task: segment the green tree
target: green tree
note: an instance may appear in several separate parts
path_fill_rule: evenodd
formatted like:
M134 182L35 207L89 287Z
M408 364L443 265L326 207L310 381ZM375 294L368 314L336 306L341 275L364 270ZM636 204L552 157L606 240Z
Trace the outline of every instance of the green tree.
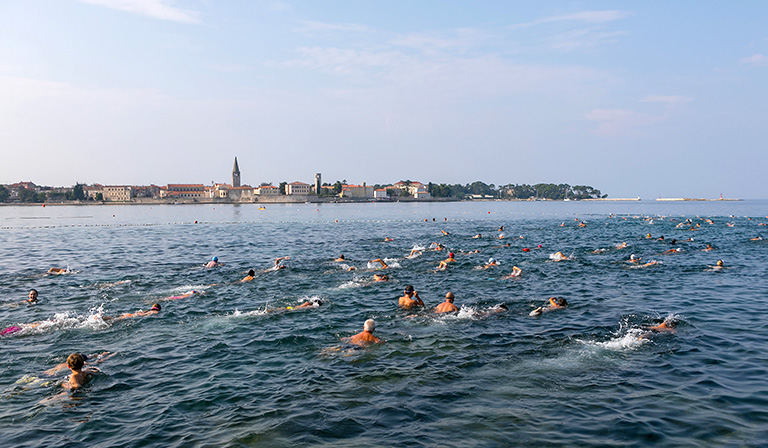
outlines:
M10 195L9 191L4 186L0 185L0 202L6 202L8 199Z
M287 194L285 190L287 185L287 182L283 181L284 182L280 182L278 187L279 189L279 194L283 195Z
M81 200L85 199L85 193L82 184L76 183L74 187L73 188L73 194L75 199L77 200Z
M95 200L99 201L103 201L103 194L101 192L97 192L95 196Z
M42 197L42 201L41 198L35 191L23 188L19 190L18 196L20 201L26 203L41 202L45 200L45 194L41 193Z
M334 184L333 187L333 194L335 195L339 195L342 191L342 182L341 182L337 180Z

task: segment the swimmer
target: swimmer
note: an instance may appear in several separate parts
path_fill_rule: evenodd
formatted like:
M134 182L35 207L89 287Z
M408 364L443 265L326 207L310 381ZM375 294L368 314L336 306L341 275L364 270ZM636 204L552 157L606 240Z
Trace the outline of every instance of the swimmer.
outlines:
M449 234L448 232L444 230L440 230L441 232L444 236L448 236Z
M673 254L682 252L682 248L672 248L674 249L669 249L661 253L664 254Z
M72 353L67 359L67 365L71 372L71 374L66 382L62 384L63 388L72 390L80 388L95 374L100 372L98 369L90 367L88 368L84 368L85 361L84 356L79 353Z
M250 281L254 280L255 275L255 271L252 269L248 271L247 276L245 276L241 281L240 279L240 283L250 282Z
M645 329L649 331L643 333L638 336L638 339L646 339L650 338L653 334L657 333L661 333L674 334L676 330L678 324L677 320L669 317L668 316L661 324L645 328Z
M725 268L723 260L720 259L719 261L718 259L715 266L708 266L713 270L720 270Z
M482 234L477 234L471 238L476 239L482 238Z
M335 262L341 262L346 261L345 257L342 253L339 257L333 260Z
M102 320L106 321L111 320L121 320L131 318L144 317L157 314L161 311L161 307L158 303L154 303L149 311L144 311L140 310L134 313L126 313L117 317L106 316L102 316Z
M28 299L23 301L22 302L22 303L33 304L37 304L38 302L38 291L35 289L31 289L28 294Z
M211 268L219 266L221 264L218 262L218 258L219 257L215 256L204 266L207 268Z
M389 242L394 241L394 239L389 237L385 237L384 240L384 242Z
M504 227L503 225L499 227L498 231L500 232L504 231Z
M369 319L364 322L364 328L362 332L348 338L342 339L346 342L357 345L363 346L372 344L377 343L381 343L380 339L373 335L375 328L375 322L373 319Z
M504 312L508 311L508 308L506 304L500 303L491 308L487 311L479 311L477 314L478 317L486 317L490 315Z
M387 269L388 267L388 265L380 258L372 260L371 261L370 263L380 263L381 267L377 269Z
M716 249L709 243L707 244L705 249L702 250L706 251L711 251Z
M764 239L760 236L755 237L751 238L750 237L750 241L761 241Z
M641 257L637 257L635 254L631 254L629 260L626 261L629 263L640 263L641 259Z
M164 298L167 300L177 300L187 298L195 294L199 293L198 291L194 290L191 291L180 295L175 296L171 296Z
M580 228L586 227L588 225L583 221L579 223L578 226Z
M405 258L407 258L409 259L422 254L422 251L415 248L413 248L410 252Z
M648 233L645 237L646 239L650 239L652 238L651 233Z
M508 279L512 278L519 277L522 275L522 270L518 267L513 265L512 272L506 276L502 277L502 279Z
M301 304L294 307L287 307L287 309L307 308L310 307L317 307L321 306L323 302L320 299L316 298L310 298L310 299Z
M440 243L438 243L434 242L430 244L429 249L435 251L441 251L446 249L444 245Z
M273 269L277 270L281 269L285 269L286 267L285 265L281 264L282 261L291 259L287 256L285 257L280 257L275 259Z
M67 269L57 268L50 268L47 272L47 274L58 275L64 274L67 273Z
M628 246L626 242L622 242L621 244L617 245L616 244L616 249L620 249L627 248Z
M404 290L404 295L399 298L399 306L405 308L411 308L415 306L424 306L424 303L412 285L407 285Z
M529 313L530 316L537 316L543 314L541 313L559 309L563 309L567 307L567 300L561 297L561 298L549 297L549 306L539 307Z
M563 254L563 253L559 251L555 253L551 255L550 254L550 259L554 261L561 261L568 260L568 257Z
M384 274L374 274L373 278L374 280L374 282L381 282L388 281L389 279L388 275Z
M89 363L89 360L94 360L90 363L100 363L110 358L116 354L107 351L101 353L88 356L82 353L80 354L83 358L85 363ZM69 368L66 362L63 362L49 369L42 372L43 375L49 376L54 376Z
M486 265L484 265L483 269L488 269L495 266L498 266L498 264L494 257L490 257Z
M447 292L445 298L445 302L438 305L435 309L435 313L455 312L459 310L453 303L455 298L454 294L451 292Z

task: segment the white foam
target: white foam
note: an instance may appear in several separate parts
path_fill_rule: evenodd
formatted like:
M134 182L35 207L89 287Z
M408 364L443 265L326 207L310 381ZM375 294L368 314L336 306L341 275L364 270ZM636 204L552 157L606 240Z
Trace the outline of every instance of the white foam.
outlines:
M633 350L651 341L640 337L646 332L638 328L628 329L625 335L617 336L605 342L594 342L595 345L611 350Z

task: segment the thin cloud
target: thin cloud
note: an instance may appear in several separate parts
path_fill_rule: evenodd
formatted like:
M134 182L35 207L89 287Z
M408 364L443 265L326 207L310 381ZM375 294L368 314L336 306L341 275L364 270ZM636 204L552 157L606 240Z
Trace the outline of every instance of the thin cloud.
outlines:
M171 0L79 0L81 2L127 12L161 20L166 20L184 23L196 24L200 22L200 13L196 11L183 9L176 7L171 4Z
M663 103L672 106L672 105L683 104L693 101L693 98L683 96L667 95L649 95L641 100L641 102L650 103Z
M330 23L314 21L307 21L305 20L300 22L302 26L297 31L305 33L310 33L330 31L355 32L366 32L371 31L369 27L362 25L350 23Z
M642 134L641 128L660 121L663 119L662 117L641 113L628 109L594 109L585 116L586 120L597 122L597 127L590 131L597 135L609 137L634 137Z
M524 23L510 25L508 28L512 29L517 28L522 28L535 26L543 24L561 22L577 22L595 24L600 24L615 21L628 17L632 14L626 11L614 10L604 10L602 11L583 11L569 14L553 16Z
M753 54L752 56L741 59L740 63L754 66L764 66L768 65L768 57L762 54Z

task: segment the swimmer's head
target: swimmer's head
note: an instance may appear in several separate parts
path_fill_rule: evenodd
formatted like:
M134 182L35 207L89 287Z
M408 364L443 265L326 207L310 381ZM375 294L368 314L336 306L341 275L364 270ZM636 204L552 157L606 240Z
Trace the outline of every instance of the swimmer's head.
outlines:
M449 253L449 258L454 258L454 253L452 252Z
M636 258L635 254L631 254L630 256L630 260L637 260L637 256Z
M369 319L364 322L364 331L373 332L375 329L375 322L373 319Z
M159 303L154 303L156 304L153 304L150 310L153 311L158 311L158 313L161 309L161 307Z
M27 301L32 302L37 302L38 300L38 291L34 289L31 289L28 294L29 300Z
M338 258L342 260L346 259L345 258L345 257L342 253Z
M448 292L445 297L449 302L453 303L455 296L452 292Z
M71 369L77 371L81 370L84 366L85 360L83 355L79 353L72 353L67 359L67 366Z
M716 264L720 267L724 266L724 264L723 260L717 260Z
M404 290L405 294L413 294L414 292L414 287L411 285L406 285L406 286Z
M565 307L567 306L567 300L561 297L562 298L558 298L556 302L558 306Z
M216 262L218 261L218 257L217 256L213 256L215 257L212 257L212 261Z
M317 298L314 297L309 299L309 303L313 304L312 305L312 306L317 307L321 306L323 302L318 298Z
M492 264L496 262L495 258L491 257L490 259L489 257L488 264Z
M248 271L248 276L255 276L255 271L252 269Z

